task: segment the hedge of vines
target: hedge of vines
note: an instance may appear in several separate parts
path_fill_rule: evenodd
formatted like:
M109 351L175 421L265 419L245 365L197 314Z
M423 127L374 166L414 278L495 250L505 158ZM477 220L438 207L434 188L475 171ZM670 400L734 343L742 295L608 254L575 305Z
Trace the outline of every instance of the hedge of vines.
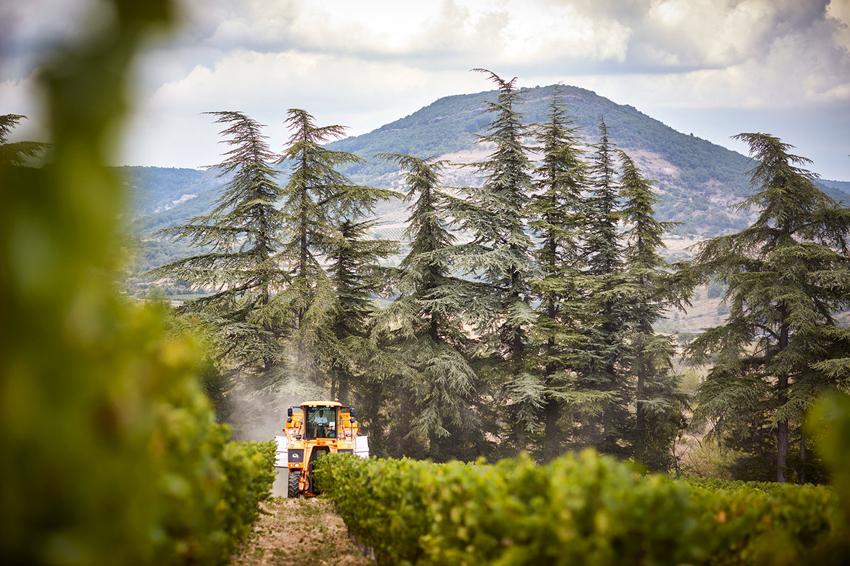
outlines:
M122 564L225 564L256 518L258 502L268 496L273 477L273 445L232 443L229 430L217 422L199 381L204 356L197 337L172 332L165 307L130 303L119 291L126 242L119 225L128 192L118 170L109 167L121 145L121 121L131 104L129 95L134 55L147 39L170 24L176 8L171 0L111 0L101 3L89 30L81 29L43 61L36 78L45 130L52 144L37 158L21 163L14 158L16 146L0 144L0 426L0 561L5 564L91 565Z
M342 455L322 459L316 471L320 488L333 500L354 537L373 548L380 563L471 564L738 564L743 563L794 564L818 556L825 563L840 563L842 519L838 496L832 488L820 486L772 486L768 489L733 482L720 486L701 486L659 475L644 475L631 465L588 451L564 456L542 467L524 456L494 464L434 463L409 460L363 460Z

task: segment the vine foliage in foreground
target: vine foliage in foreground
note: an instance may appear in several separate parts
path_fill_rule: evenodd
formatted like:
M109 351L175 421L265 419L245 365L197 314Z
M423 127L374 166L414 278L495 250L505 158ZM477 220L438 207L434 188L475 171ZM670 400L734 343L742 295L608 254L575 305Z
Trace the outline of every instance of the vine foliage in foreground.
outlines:
M321 489L331 498L354 536L374 549L380 563L465 564L689 564L798 563L805 556L822 556L825 564L840 562L842 524L837 496L829 487L751 484L737 482L708 486L673 480L661 475L643 476L632 466L589 451L563 456L541 467L525 456L492 464L451 462L443 465L411 460L363 460L344 455L327 457L320 462L316 473Z
M119 140L112 138L129 104L125 89L135 51L151 32L171 22L173 5L166 0L114 0L95 31L53 55L40 73L52 142L43 164L0 158L0 274L0 309L5 323L0 327L0 507L0 554L6 564L124 564L225 563L257 514L257 502L267 496L271 481L273 447L230 443L228 429L217 424L198 381L201 358L196 338L188 335L168 336L164 308L128 303L115 288L122 249L117 227L126 194L117 169L106 167Z

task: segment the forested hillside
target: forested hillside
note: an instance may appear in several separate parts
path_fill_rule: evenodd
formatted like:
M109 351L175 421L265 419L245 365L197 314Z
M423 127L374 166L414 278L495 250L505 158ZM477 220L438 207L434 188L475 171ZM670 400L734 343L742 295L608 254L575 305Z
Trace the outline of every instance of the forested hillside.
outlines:
M598 119L603 116L608 124L612 143L629 153L654 182L660 196L657 208L658 219L681 222L671 233L706 237L745 227L749 215L734 209L734 205L750 194L747 172L755 165L749 158L690 134L681 133L628 105L620 105L583 88L562 86L563 98L581 136L590 143ZM375 156L382 152L399 152L423 158L449 156L460 162L477 160L487 151L477 143L477 137L487 125L488 117L482 112L487 102L495 98L495 90L479 93L444 97L410 115L365 134L330 143L330 147L355 153L364 159L364 163L350 166L344 170L357 181L378 186L397 186L400 178L392 164ZM135 204L133 225L135 232L147 240L145 267L156 265L155 258L174 257L169 244L159 245L148 238L156 230L179 223L209 207L223 184L213 171L148 167L126 167ZM554 86L521 89L523 97L518 109L526 123L543 122ZM404 216L404 207L399 201L390 201L379 208L388 235L398 237ZM823 180L821 184L832 197L850 202L850 182ZM454 184L478 184L480 180L473 170L460 168L450 173Z
M681 232L707 235L742 226L746 220L729 209L729 205L744 196L747 190L746 172L753 164L746 157L691 135L682 134L630 106L617 104L588 90L575 87L563 87L565 101L581 135L585 137L591 135L600 117L604 117L609 126L612 143L634 154L638 162L657 183L663 197L658 209L659 217L665 220L686 221ZM368 156L374 153L391 150L422 156L436 156L472 149L476 144L476 136L487 123L481 112L486 103L493 100L494 93L490 91L475 94L452 96L441 99L413 114L368 134L338 142L339 147ZM547 105L555 86L521 89L524 99L517 107L526 123L538 123L544 120ZM371 161L355 172L369 178L378 178L391 171L385 164Z

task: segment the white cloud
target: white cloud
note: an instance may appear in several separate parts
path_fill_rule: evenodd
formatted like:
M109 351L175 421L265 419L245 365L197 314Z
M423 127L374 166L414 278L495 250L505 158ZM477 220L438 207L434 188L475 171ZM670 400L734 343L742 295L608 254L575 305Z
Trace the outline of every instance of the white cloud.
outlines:
M833 35L837 42L850 52L850 0L832 0L827 7L827 13L830 19L834 21L836 26Z
M804 32L794 32L772 40L762 56L743 57L731 65L704 68L678 73L637 73L626 77L608 74L572 77L573 81L602 92L607 96L645 108L656 106L704 108L780 108L791 109L816 105L847 104L850 100L850 58L843 49L813 41L813 37L830 33L830 25L820 21Z
M566 57L584 60L623 60L628 42L629 29L613 19L601 19L580 13L569 5L549 5L540 3L530 9L528 0L502 0L498 2L479 0L443 0L439 2L401 2L390 0L363 0L354 4L347 0L325 0L321 2L298 2L294 0L268 2L249 0L240 4L237 11L229 4L187 3L188 19L197 30L205 30L205 40L217 45L240 46L263 50L284 50L296 47L301 50L351 54L367 57L448 57L495 56L507 61L536 61Z
M675 108L753 109L850 108L850 0L428 0L413 2L393 0L181 0L186 22L175 38L151 49L143 59L136 89L139 106L126 151L128 162L197 165L217 160L216 131L201 111L240 108L268 123L273 147L278 149L284 133L281 124L285 108L299 106L312 111L320 122L342 122L359 134L409 113L441 96L490 88L481 76L467 72L470 67L484 66L508 76L519 75L524 86L562 81L593 89L619 102L632 104L651 115ZM31 81L25 79L44 46L79 29L95 0L34 0L16 5L17 24L12 41L19 43L9 70L0 67L0 111L31 101Z
M281 149L286 136L282 122L287 108L300 107L314 113L320 123L340 123L349 127L352 134L360 134L412 112L443 95L486 88L479 77L463 70L439 72L427 71L392 61L374 61L334 55L290 51L279 53L236 51L228 54L211 66L198 65L181 78L162 85L141 102L126 151L133 163L184 164L208 164L217 160L216 129L202 112L237 109L247 111L268 126L267 131L273 149Z
M360 105L376 98L389 98L420 89L429 81L429 74L415 68L392 62L378 62L321 54L292 51L277 53L265 53L253 51L236 51L226 55L211 68L197 65L185 78L162 85L153 96L153 102L167 106L227 106L284 104L286 100L310 97L318 103L334 100L343 108Z

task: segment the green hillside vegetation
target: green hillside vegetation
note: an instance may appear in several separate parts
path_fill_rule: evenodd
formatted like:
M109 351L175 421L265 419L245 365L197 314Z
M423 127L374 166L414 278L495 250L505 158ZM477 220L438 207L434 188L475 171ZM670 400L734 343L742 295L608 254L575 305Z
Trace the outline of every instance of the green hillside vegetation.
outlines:
M552 93L558 88L572 117L582 143L590 145L599 118L605 116L613 145L630 152L660 192L655 212L659 220L680 222L670 233L704 237L716 235L745 227L750 219L746 214L733 208L733 204L750 196L748 173L755 164L751 159L692 135L683 134L627 105L617 104L588 90L571 86L552 86L519 89L523 96L517 107L525 123L544 122ZM342 169L357 181L378 186L397 186L400 180L393 166L377 156L382 153L400 153L422 158L437 157L474 148L489 119L481 112L495 97L494 90L479 93L444 97L410 115L365 134L332 142L331 148L356 153L365 161ZM151 167L124 167L133 200L132 231L145 242L138 270L144 271L188 252L180 243L168 242L158 245L152 242L156 230L176 225L209 209L225 183L213 170L176 169ZM850 202L850 183L824 180L819 183L828 194L839 201ZM398 199L377 205L377 212L393 224L404 215L404 206ZM383 236L396 238L399 231L393 226ZM277 166L283 183L288 172L286 166ZM197 195L183 201L187 195Z
M641 149L658 153L674 165L686 170L689 182L700 184L712 179L733 183L732 188L739 193L747 189L745 171L753 164L748 158L691 135L682 134L628 105L619 105L586 89L564 85L519 89L523 101L516 106L526 123L544 123L552 94L557 90L570 110L580 134L587 139L595 130L599 117L604 116L611 132L612 142L624 149ZM487 103L495 100L495 91L485 91L480 93L444 97L411 115L381 127L371 133L339 141L336 145L366 156L377 154L389 147L415 155L440 155L468 148L476 142L476 135L485 130L489 121L481 114ZM386 164L375 161L356 168L357 173L372 175L390 172Z
M636 150L655 153L677 169L676 175L671 175L642 163L663 194L657 209L658 219L683 222L677 231L688 234L712 235L746 226L747 219L731 209L707 210L705 197L716 193L735 202L749 195L748 171L755 165L751 159L695 136L683 134L629 106L617 104L588 90L572 86L551 85L521 89L522 101L516 106L526 123L544 123L549 102L556 88L561 93L581 137L589 144L599 119L604 116L610 132L612 143L629 152ZM387 151L406 153L422 158L439 156L472 147L488 122L481 110L497 96L492 90L473 94L444 97L408 116L363 135L336 142L335 147L361 155L369 161L351 169L351 173L373 180L392 172L391 166L371 157ZM850 198L850 187L845 183L826 183L834 197Z
M624 148L649 150L662 154L670 162L678 166L688 165L696 171L691 178L699 183L712 179L734 182L739 191L747 188L745 172L754 164L749 158L695 136L681 133L641 112L632 106L618 104L589 90L569 85L549 85L549 86L519 89L523 99L516 107L527 123L541 123L545 121L551 96L558 91L570 109L579 132L586 136L594 131L599 117L604 115L612 133L612 140ZM444 97L410 115L363 135L347 138L334 144L367 156L376 155L384 145L403 148L414 154L440 155L467 148L476 142L476 135L486 129L488 122L481 114L487 103L495 100L496 92L491 90L477 93ZM364 174L387 173L393 169L380 162L370 160L367 164L357 167L356 171ZM714 158L721 156L720 165L704 158L710 156ZM835 189L846 189L847 183L831 182L840 184Z
M4 320L0 345L0 449L4 455L0 470L0 524L0 555L4 563L57 565L140 564L225 564L257 520L260 502L268 498L273 478L274 446L270 443L233 443L229 426L218 423L200 378L211 369L199 336L185 331L166 307L125 300L114 284L122 259L120 217L126 193L118 171L105 166L129 102L126 95L132 56L151 34L170 22L171 4L164 0L152 0L141 10L129 9L129 3L113 2L97 29L55 53L38 73L52 143L41 160L34 160L33 144L6 143L8 131L22 116L0 115L0 181L4 202L0 210L0 297Z

